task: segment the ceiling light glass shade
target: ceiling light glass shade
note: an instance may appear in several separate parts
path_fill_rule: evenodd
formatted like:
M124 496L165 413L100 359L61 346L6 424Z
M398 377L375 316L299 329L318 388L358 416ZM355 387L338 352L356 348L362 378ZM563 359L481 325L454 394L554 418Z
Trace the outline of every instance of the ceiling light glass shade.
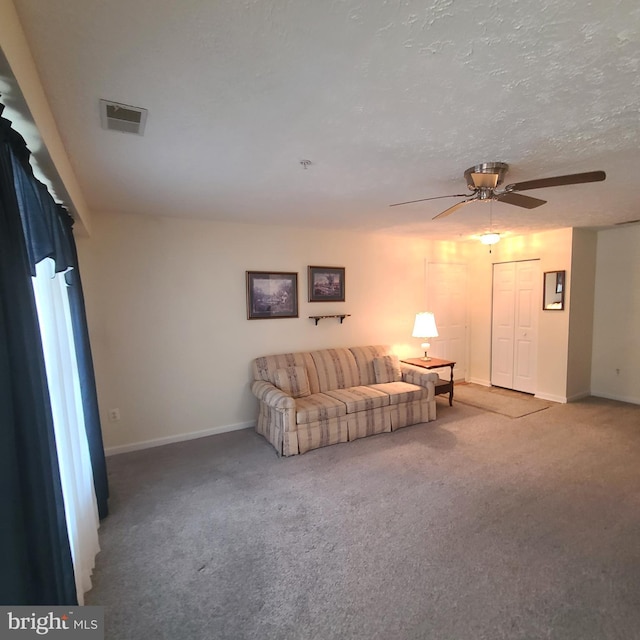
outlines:
M435 321L435 315L431 312L421 312L416 314L412 337L423 338L427 338L438 337L438 333Z
M482 244L487 245L492 245L498 243L500 240L500 235L497 233L484 233L480 238Z

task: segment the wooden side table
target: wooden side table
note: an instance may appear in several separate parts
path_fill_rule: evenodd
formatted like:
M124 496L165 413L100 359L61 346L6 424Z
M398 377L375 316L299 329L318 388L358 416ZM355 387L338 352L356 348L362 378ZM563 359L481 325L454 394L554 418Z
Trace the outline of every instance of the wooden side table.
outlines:
M440 379L440 383L436 383L435 394L438 395L449 393L449 403L452 407L454 392L454 384L453 373L455 361L440 359L432 357L427 360L420 358L412 358L400 361L401 362L430 370L439 368L450 367L450 380L448 381Z

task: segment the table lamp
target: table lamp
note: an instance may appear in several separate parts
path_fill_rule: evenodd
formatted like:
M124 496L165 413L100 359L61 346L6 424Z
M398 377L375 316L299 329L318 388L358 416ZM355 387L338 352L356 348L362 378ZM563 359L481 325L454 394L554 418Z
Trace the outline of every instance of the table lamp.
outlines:
M430 347L429 338L438 337L438 333L433 312L418 312L416 316L412 334L412 337L422 338L424 341L421 345L421 347L424 351L424 356L422 359L426 361L431 360L428 356L428 351Z

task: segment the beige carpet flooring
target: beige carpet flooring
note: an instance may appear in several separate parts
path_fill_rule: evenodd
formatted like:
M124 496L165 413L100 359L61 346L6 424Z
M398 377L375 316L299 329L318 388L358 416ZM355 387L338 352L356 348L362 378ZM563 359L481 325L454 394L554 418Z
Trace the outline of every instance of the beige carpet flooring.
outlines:
M438 397L438 421L282 459L251 429L108 458L111 515L102 523L93 589L87 594L87 604L104 606L107 640L542 640L632 640L640 637L640 407L600 399L558 405L516 419Z

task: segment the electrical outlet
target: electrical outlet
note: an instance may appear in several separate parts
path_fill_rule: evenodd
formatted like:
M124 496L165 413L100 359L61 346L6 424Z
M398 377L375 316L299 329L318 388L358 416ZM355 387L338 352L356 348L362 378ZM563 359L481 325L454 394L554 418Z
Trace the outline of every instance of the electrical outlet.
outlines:
M113 408L108 411L108 415L109 421L114 422L120 421L120 412L118 408Z

